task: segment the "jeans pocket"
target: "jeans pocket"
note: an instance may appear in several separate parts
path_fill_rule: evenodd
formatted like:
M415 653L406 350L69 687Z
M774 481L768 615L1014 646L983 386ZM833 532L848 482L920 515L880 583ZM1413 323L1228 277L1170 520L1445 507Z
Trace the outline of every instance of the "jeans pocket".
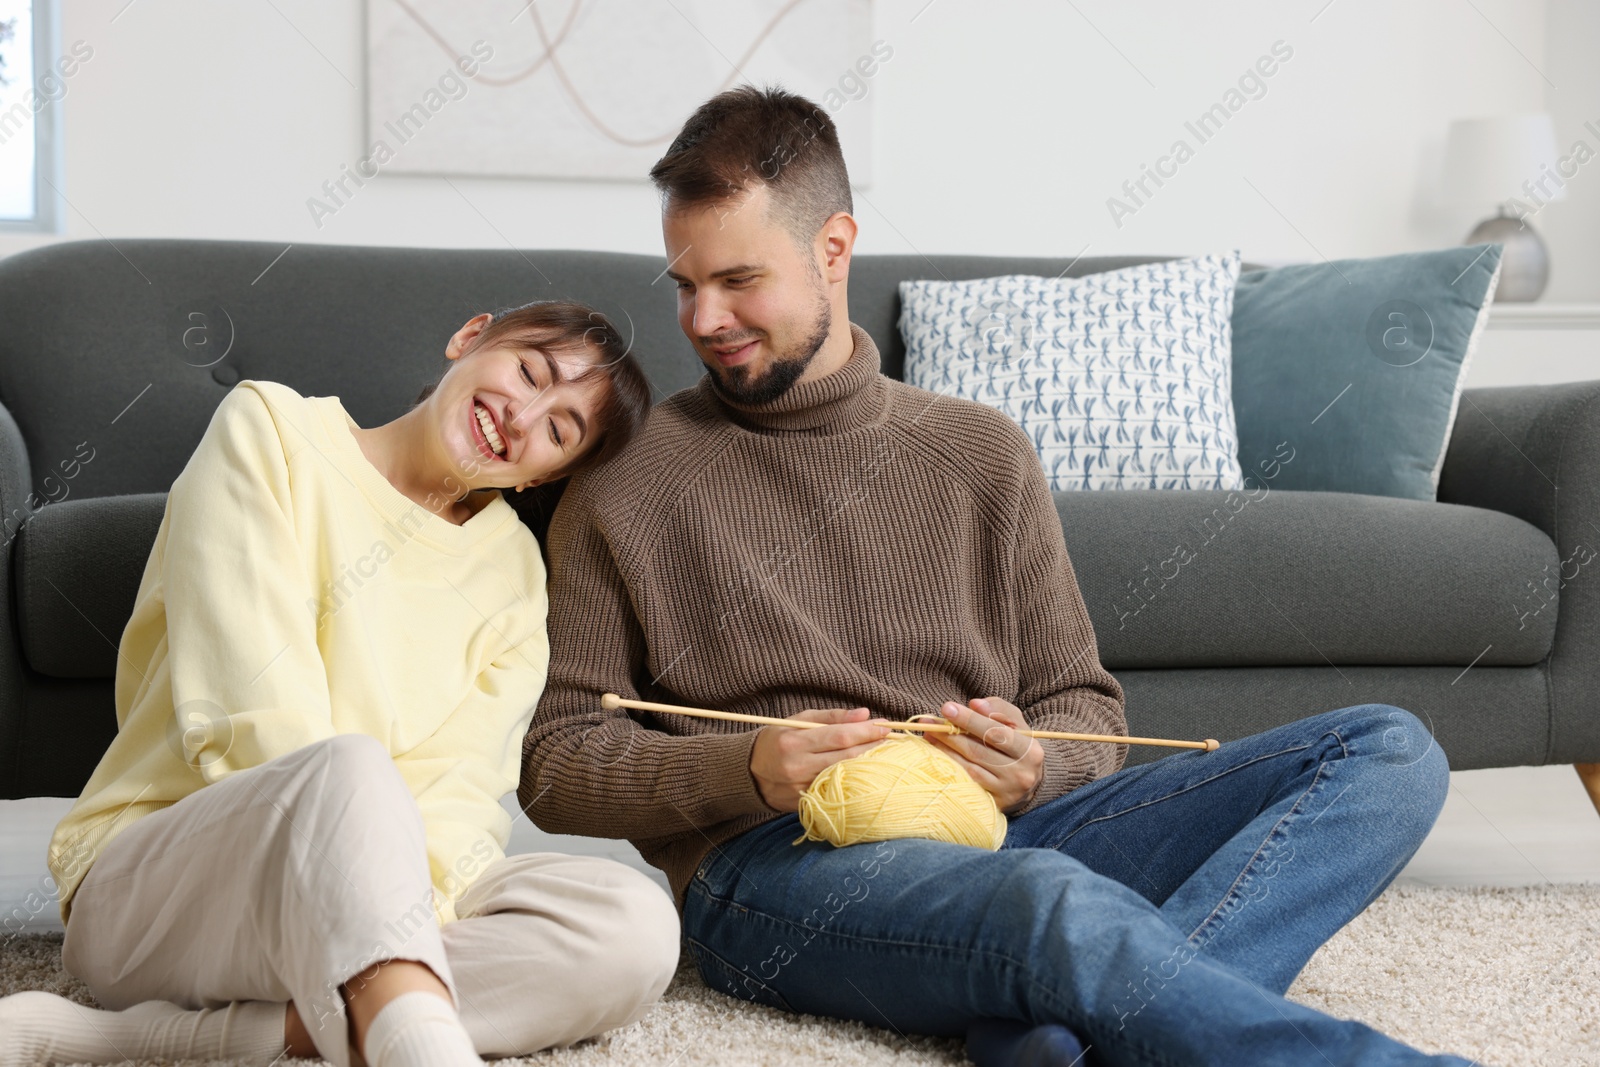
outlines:
M788 1001L775 989L765 983L747 967L737 968L691 936L684 940L689 946L701 978L708 987L731 997L765 1005L793 1014L797 1014Z

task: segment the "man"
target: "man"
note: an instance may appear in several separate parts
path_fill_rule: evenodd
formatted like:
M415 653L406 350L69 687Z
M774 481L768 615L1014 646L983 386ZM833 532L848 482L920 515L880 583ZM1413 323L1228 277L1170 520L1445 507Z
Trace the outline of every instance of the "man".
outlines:
M848 320L847 281L857 225L835 127L819 107L781 91L738 88L703 104L653 170L680 324L709 373L655 408L645 432L607 468L574 479L551 523L551 671L527 739L520 801L547 831L626 838L668 876L700 974L717 990L782 1008L934 1034L965 1034L979 1064L1075 1063L1087 1044L1099 1062L1266 1063L1440 1063L1359 1024L1332 1019L1280 996L1316 948L1381 893L1427 833L1447 792L1447 761L1413 715L1383 704L1341 709L1222 746L1121 770L1126 746L1035 739L1014 727L1126 735L1121 685L1102 667L1044 475L1025 435L997 410L909 387L881 375L874 341ZM964 732L930 738L993 795L1010 824L999 852L914 838L843 847L796 840L798 795L827 765L864 753L889 732L882 723L939 709ZM603 693L825 723L807 730L601 709Z

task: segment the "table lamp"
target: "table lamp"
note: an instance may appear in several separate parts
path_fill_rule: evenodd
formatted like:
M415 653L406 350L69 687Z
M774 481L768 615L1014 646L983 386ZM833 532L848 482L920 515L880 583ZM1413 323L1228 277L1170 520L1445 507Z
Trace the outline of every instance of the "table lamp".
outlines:
M1546 112L1454 120L1449 128L1444 159L1443 194L1448 201L1482 207L1497 203L1498 214L1479 223L1466 238L1465 244L1492 242L1504 245L1501 274L1494 298L1496 302L1532 302L1543 293L1549 278L1549 257L1546 245L1529 221L1546 202L1566 198L1565 181L1556 169L1558 156L1552 120Z

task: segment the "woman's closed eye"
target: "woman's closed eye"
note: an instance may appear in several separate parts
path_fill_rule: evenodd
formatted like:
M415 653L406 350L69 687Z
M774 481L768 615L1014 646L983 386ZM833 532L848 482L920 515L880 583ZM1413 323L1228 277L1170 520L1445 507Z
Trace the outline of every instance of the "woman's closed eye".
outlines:
M548 421L550 436L553 442L560 448L565 449L565 442L555 419L551 417ZM535 391L541 391L542 387L534 377L527 362L523 361L519 365L524 378Z

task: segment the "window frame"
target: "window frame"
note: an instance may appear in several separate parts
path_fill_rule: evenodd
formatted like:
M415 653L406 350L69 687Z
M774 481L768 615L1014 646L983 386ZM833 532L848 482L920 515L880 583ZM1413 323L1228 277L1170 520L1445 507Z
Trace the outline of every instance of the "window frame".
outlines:
M34 213L32 219L0 219L0 234L54 234L63 232L64 216L62 198L59 192L63 170L61 99L56 99L34 114ZM36 89L42 72L51 69L60 54L59 31L59 0L31 0L33 70L32 88Z

